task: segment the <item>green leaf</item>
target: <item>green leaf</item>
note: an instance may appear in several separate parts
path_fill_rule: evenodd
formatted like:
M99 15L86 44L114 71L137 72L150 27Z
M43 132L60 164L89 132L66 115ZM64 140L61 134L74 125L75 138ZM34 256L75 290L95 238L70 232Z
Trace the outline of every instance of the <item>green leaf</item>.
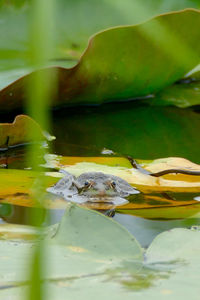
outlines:
M45 289L47 298L51 300L68 298L72 299L93 299L94 295L97 300L104 299L148 299L152 300L164 297L171 300L180 299L197 299L200 277L199 273L200 261L199 257L200 245L200 230L193 230L176 228L158 235L146 251L144 267L141 269L142 257L142 251L132 236L118 224L107 218L94 212L70 205L61 223L60 228L54 237L46 240L46 253L44 258L47 264L43 276L46 280L42 282ZM1 285L0 296L6 300L11 297L16 300L22 299L26 292L28 283L26 279L27 261L34 246L29 243L4 242L0 241Z
M178 107L184 108L200 104L200 81L193 81L189 83L177 83L173 85L162 90L160 93L156 94L156 98L152 99L151 105L174 105Z
M157 93L154 99L153 98L151 104L154 105L175 105L175 106L183 108L200 104L200 65L196 67L190 72L180 81L171 86L164 88L161 92Z
M200 232L197 230L193 230L182 228L176 228L165 232L157 236L152 243L148 249L146 253L147 262L150 263L157 261L158 262L168 262L178 260L182 261L185 260L190 262L194 260L198 260L200 264L199 258L200 242Z
M98 103L141 97L157 92L181 78L199 63L200 43L199 35L200 19L200 14L198 10L187 9L183 11L170 13L158 16L144 23L133 26L124 26L108 29L97 34L92 37L86 50L77 65L70 69L60 68L56 68L59 77L58 98L52 105L57 106L63 104ZM0 95L1 97L2 108L7 109L19 107L18 100L23 98L23 90L29 77L25 76L2 90Z
M71 204L67 208L65 215L62 219L57 232L53 240L56 243L64 245L75 251L84 253L84 255L95 256L100 256L106 259L112 259L116 258L121 259L126 259L141 260L142 256L142 252L133 236L116 222L96 212L81 208ZM112 237L116 237L114 241Z
M60 278L66 278L87 276L94 274L101 274L120 266L126 261L131 261L136 272L140 269L143 258L142 250L138 243L128 231L116 222L94 211L92 211L72 205L68 205L67 209L57 232L54 237L46 239L45 249L46 269L43 275L43 278L60 281ZM17 283L18 282L26 279L27 265L27 261L30 257L34 248L33 244L22 242L17 244L4 241L0 241L0 262L2 267L0 272L1 280L1 284L5 285L10 281ZM15 270L13 273L13 266Z
M198 271L200 266L199 252L200 250L200 232L192 230L176 228L175 229L165 232L156 237L146 252L146 261L148 265L158 270L168 269L168 279L163 279L159 280L159 284L149 290L149 294L155 297L160 294L167 294L167 299L188 299L189 296L192 299L196 299L196 295L198 295L200 275Z
M87 45L89 37L99 31L111 27L121 25L130 25L142 22L158 14L182 9L190 7L196 8L200 8L199 1L195 0L176 1L170 0L142 0L138 1L120 0L74 0L60 0L56 2L55 19L55 49L54 58L79 58L82 52ZM6 69L16 67L22 67L27 64L26 58L28 54L29 40L29 30L30 1L26 0L5 0L0 2L0 17L1 21L0 34L0 45L1 69Z
M37 141L51 140L55 138L51 136L47 133L43 131L42 130L38 123L28 116L24 115L18 115L13 122L14 123L0 123L0 148L7 148L11 146L16 146L20 144L24 144L29 142L33 142L29 134L30 130L34 130L35 136L36 138L37 136Z

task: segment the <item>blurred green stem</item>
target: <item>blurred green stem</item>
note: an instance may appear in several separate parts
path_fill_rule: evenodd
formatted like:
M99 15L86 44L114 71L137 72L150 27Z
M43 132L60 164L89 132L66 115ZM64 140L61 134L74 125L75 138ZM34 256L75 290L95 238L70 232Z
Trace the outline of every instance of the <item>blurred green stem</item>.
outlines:
M26 109L28 114L36 121L37 121L44 130L48 131L50 127L49 105L52 95L53 90L52 89L54 79L54 74L45 68L50 57L51 57L53 50L53 33L54 11L54 0L32 0L31 6L30 25L30 65L36 71L31 74L27 90L27 100ZM30 275L31 283L27 298L31 300L36 299L38 300L45 299L45 293L40 282L42 271L45 266L45 262L42 258L44 255L44 247L43 242L40 242L36 248L31 265ZM30 216L33 225L40 231L40 223L44 213L44 209L42 207L42 197L45 192L43 187L44 177L41 172L38 175L37 181L32 188L33 199L41 204L41 209L37 210L33 209ZM27 154L27 159L34 170L41 171L40 166L44 153L44 148L38 141L37 133L31 127L29 134L30 134L33 141L30 151Z

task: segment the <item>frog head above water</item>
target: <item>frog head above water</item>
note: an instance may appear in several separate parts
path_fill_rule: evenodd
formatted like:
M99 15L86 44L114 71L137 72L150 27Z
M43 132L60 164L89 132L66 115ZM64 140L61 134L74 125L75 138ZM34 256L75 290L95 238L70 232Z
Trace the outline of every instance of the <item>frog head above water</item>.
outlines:
M60 196L69 201L78 203L91 202L107 202L117 205L123 204L127 202L125 198L132 194L137 194L140 192L135 189L127 182L119 177L113 175L107 174L100 172L90 172L81 174L80 176L76 178L68 172L60 171L66 175L61 179L53 186L47 189L47 191Z

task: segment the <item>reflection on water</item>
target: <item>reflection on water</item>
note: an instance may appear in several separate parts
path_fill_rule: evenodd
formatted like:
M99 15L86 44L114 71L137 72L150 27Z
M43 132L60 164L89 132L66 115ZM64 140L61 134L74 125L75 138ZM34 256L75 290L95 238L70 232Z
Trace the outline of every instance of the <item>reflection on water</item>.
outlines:
M145 159L149 160L164 157L177 156L185 158L200 164L199 150L200 146L199 132L200 128L200 114L192 109L182 109L174 107L154 107L138 105L134 102L109 104L95 107L66 108L59 111L54 112L53 119L53 126L51 134L56 135L56 140L51 143L53 152L61 155L70 156L111 156L114 152L118 156L129 155L137 159ZM8 149L9 162L13 168L23 168L25 163L23 147ZM0 152L0 160L0 164L6 163L1 157L5 157L5 152Z
M40 220L38 220L38 224L43 224L44 222L47 224L48 217L48 213L43 209L37 208L33 208L15 205L7 204L3 204L2 202L0 209L0 216L4 222L13 224L32 225L33 222L30 219L30 210L39 210L43 213L37 214L40 216ZM2 213L3 209L3 207L5 211L5 206L8 212L9 213Z
M115 220L127 228L135 237L141 245L142 247L146 248L159 233L177 227L189 228L194 225L200 225L200 218L194 216L200 211L200 203L194 210L192 205L184 205L172 207L173 206L166 206L166 203L163 204L164 208L158 203L154 203L155 206L148 208L148 203L145 203L147 209L141 209L139 204L139 200L138 201L138 209L120 210L120 206L114 217ZM1 204L0 211L0 215L2 222L17 224L30 225L32 221L28 218L31 210L40 208L33 208L7 204ZM40 214L41 218L40 223L46 226L54 224L59 222L64 214L65 210L64 208L62 209L49 209ZM114 208L107 205L103 205L98 207L100 211L101 207L104 214L106 209ZM92 209L97 209L97 204L91 203L86 206ZM177 196L183 201L183 195L178 194ZM187 201L193 199L189 197L189 192L187 195ZM141 195L137 195L138 199L141 199L142 199ZM190 196L194 196L193 192Z
M173 107L159 107L137 106L134 101L129 103L104 105L98 107L71 108L57 112L54 116L54 124L52 134L56 136L56 140L53 143L54 152L64 155L79 156L100 156L103 149L106 148L118 153L130 155L135 158L140 159L155 159L163 157L177 156L186 158L196 163L200 163L199 149L200 145L199 133L200 127L200 115L190 109L181 109Z
M116 214L115 216L115 220L124 226L131 232L141 245L142 247L147 248L156 236L164 231L169 230L176 227L181 228L189 228L195 224L199 225L200 223L200 219L198 218L194 218L175 220L150 220L135 216L124 215L120 214Z

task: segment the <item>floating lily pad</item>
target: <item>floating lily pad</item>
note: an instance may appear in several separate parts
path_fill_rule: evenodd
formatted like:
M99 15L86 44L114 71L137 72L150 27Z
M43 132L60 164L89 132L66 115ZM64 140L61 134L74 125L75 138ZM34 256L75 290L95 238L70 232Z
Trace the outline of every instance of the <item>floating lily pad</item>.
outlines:
M157 93L155 98L153 99L152 100L151 104L154 105L175 105L175 106L183 108L200 104L200 65L198 65L181 80L177 82L171 86L164 88L161 92Z
M46 280L41 282L47 292L48 299L53 300L64 297L76 299L92 299L94 295L99 300L102 296L106 299L148 299L159 299L164 296L171 300L180 299L195 299L199 289L199 274L198 270L200 265L199 255L200 247L200 230L193 230L176 228L158 235L145 252L145 262L143 262L142 249L132 235L117 223L97 213L70 205L67 210L54 237L46 238L44 262L45 266L42 276ZM27 276L28 266L27 262L34 248L34 244L22 242L0 241L1 281L0 296L6 299L12 295L14 299L19 300L27 291L28 285Z
M177 83L173 85L162 90L160 93L156 94L156 96L152 101L151 105L175 105L175 106L183 108L200 104L200 81L193 81L189 83Z
M200 14L198 10L189 9L180 12L176 12L160 15L142 24L137 25L112 28L101 32L92 37L86 50L77 65L71 69L55 68L58 73L58 95L57 100L53 102L54 106L65 104L96 103L141 97L157 92L181 78L199 63L200 43L200 37L198 28L200 27ZM0 101L3 109L13 109L21 106L24 95L24 87L26 86L29 76L25 76L2 90L0 94Z
M0 123L0 148L7 148L10 146L14 146L32 141L32 140L29 134L31 128L35 133L37 137L40 141L48 139L52 139L54 138L49 135L45 134L45 133L35 121L28 116L26 115L18 115L15 119L13 123Z
M177 228L170 231L165 232L161 234L157 237L155 239L147 250L146 255L148 263L157 261L164 262L169 261L167 262L178 260L182 261L183 260L194 260L199 259L198 252L200 248L200 234L199 230L193 230ZM170 248L166 245L171 245ZM171 242L175 240L177 242Z
M99 31L110 27L122 25L132 25L146 20L161 13L183 9L190 7L196 8L200 8L198 0L173 1L165 0L153 0L149 1L143 0L137 1L119 0L115 1L111 0L99 0L71 1L59 0L54 7L55 27L55 48L54 58L65 58L70 60L74 58L79 58L81 54L87 45L89 37ZM1 69L9 69L14 67L22 67L27 63L26 59L28 54L29 40L29 19L31 7L30 3L26 0L10 1L5 0L0 2L0 16L1 20L0 37ZM80 20L76 23L74 20Z
M191 170L198 172L200 171L200 165L192 162L186 159L178 157L170 157L166 158L156 159L153 161L141 162L141 165L146 169L149 171L154 173L157 172L164 170L176 169L178 170L193 171ZM172 178L174 177L174 174L168 174L169 177ZM192 176L192 181L196 179L195 178L196 177ZM199 177L197 176L196 178L198 182L199 178Z
M4 240L21 241L31 241L36 240L39 236L38 232L37 231L34 227L22 225L10 224L6 224L6 223L0 225L0 240Z
M37 181L39 181L41 173L33 171L25 170L13 170L15 169L8 170L2 169L0 172L0 176L2 179L1 184L0 182L1 188L0 199L2 203L4 202L18 205L27 206L40 206L39 203L33 200L32 192L34 185L37 185ZM56 174L52 172L52 176L43 176L44 180L44 184L46 184L46 186L54 184L58 179L56 178Z
M77 277L88 276L93 273L98 274L104 273L107 269L111 269L121 265L125 260L131 260L135 266L135 273L141 268L141 264L143 260L142 250L139 244L127 230L114 221L96 212L87 210L73 205L68 205L66 212L54 237L46 239L47 247L45 247L46 257L49 257L46 271L43 277L47 279L53 279ZM22 242L17 244L4 241L0 241L1 254L0 257L2 267L1 270L1 285L10 281L18 283L18 281L27 279L27 259L30 259L30 255L33 250L33 245ZM113 235L118 238L112 240ZM13 272L13 265L15 270L17 272ZM8 248L6 253L6 246Z
M159 177L155 177L145 174L138 170L133 168L127 158L107 157L92 158L82 157L66 157L54 155L47 155L46 158L47 162L46 167L56 168L65 170L74 175L78 176L86 171L88 172L99 171L121 177L143 192L163 191L190 192L198 192L200 187L200 176L177 174L169 174ZM170 158L159 159L149 162L139 161L144 168L145 169L150 172L156 172L171 169L191 170L198 172L200 171L200 166L185 159L181 158L175 158Z
M169 174L159 178L152 177L152 176L143 174L139 171L131 168L130 163L126 158L110 157L89 158L85 157L66 157L51 155L46 157L48 162L47 167L60 168L78 176L86 170L88 171L103 171L104 173L116 175L121 177L130 183L140 191L144 193L133 197L128 198L130 202L121 207L117 207L117 211L127 214L130 214L147 218L160 218L169 219L197 217L199 216L200 206L197 201L194 200L194 196L200 194L200 176L196 176L179 174ZM152 161L139 161L142 167L150 172L157 172L162 170L177 169L198 171L200 170L200 166L182 158L166 158ZM114 207L111 205L105 204L88 203L87 207L94 209L109 209Z
M117 212L129 215L141 217L146 219L161 220L182 219L189 219L200 218L200 204L194 204L194 202L190 201L191 204L185 202L185 203L182 202L179 206L174 203L178 202L172 202L175 206L171 205L170 207L164 206L166 207L162 207L161 204L162 202L164 205L163 197L160 197L160 204L159 201L156 207L144 207L140 209L139 208L131 207L126 206L125 209L123 209L117 208Z
M93 172L98 171L118 176L125 180L142 193L128 197L128 202L122 206L115 206L111 203L107 203L87 202L81 205L92 209L101 210L105 210L115 208L121 212L149 218L177 218L198 216L200 208L199 202L193 198L200 195L200 187L199 176L176 174L170 174L158 178L145 174L131 167L130 163L126 158L108 157L93 158L93 163L92 158L66 157L52 156L51 154L47 166L59 169L64 169L76 176L89 171ZM0 174L1 181L0 188L0 199L2 203L6 203L28 207L36 207L41 206L41 203L36 202L32 195L33 187L37 185L41 175L40 173L28 170L9 170L1 169ZM43 172L44 190L39 193L43 201L42 205L48 209L65 209L69 202L60 197L44 191L57 182L63 174L56 172ZM179 158L168 158L150 162L140 161L141 165L148 170L153 172L174 167L188 170L199 171L199 166L187 160Z

